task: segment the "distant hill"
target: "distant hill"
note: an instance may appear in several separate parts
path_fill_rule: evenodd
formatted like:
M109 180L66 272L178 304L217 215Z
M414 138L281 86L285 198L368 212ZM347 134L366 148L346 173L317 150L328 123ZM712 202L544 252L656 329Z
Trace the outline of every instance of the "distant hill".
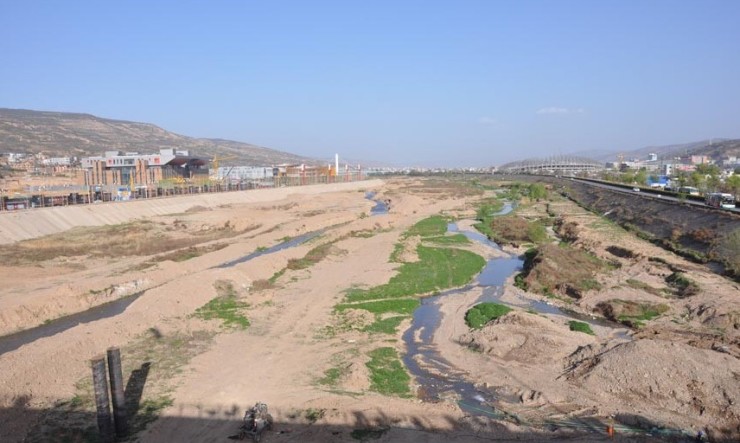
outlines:
M707 155L716 161L728 156L740 156L740 140L736 139L712 139L680 144L676 144L660 146L651 146L629 151L616 152L605 155L598 158L599 160L612 161L617 160L617 156L621 153L625 159L636 158L645 159L649 153L653 153L657 154L659 158L667 159L689 155Z
M0 108L0 152L10 152L34 154L42 152L52 157L76 156L80 157L101 155L105 151L119 150L127 152L150 153L156 152L161 148L173 148L190 151L191 155L207 158L233 156L237 158L221 161L222 165L242 164L264 166L285 163L300 163L313 164L324 163L317 160L299 156L284 152L240 142L220 139L193 138L173 133L152 124L102 118L87 114L58 112L51 112Z

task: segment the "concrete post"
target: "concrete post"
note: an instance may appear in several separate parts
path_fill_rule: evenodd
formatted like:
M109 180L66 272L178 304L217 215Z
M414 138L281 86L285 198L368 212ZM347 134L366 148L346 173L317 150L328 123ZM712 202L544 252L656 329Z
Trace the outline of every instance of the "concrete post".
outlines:
M105 359L99 356L91 361L93 377L93 383L94 393L97 415L97 423L102 442L106 443L110 443L114 441L114 436L112 420L109 401Z
M109 348L107 351L108 364L112 402L116 436L120 438L126 435L128 431L127 417L123 381L121 356L119 348Z

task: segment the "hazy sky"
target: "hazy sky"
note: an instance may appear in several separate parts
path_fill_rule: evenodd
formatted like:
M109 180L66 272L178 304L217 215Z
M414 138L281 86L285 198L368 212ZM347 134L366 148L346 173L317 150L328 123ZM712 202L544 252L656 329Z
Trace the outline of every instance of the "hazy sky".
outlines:
M491 0L407 1L236 0L232 1L64 1L0 0L0 107L92 113L103 117L149 122L183 135L233 139L318 158L343 157L418 165L486 166L524 158L587 150L619 150L692 141L713 137L740 137L740 0L498 1Z

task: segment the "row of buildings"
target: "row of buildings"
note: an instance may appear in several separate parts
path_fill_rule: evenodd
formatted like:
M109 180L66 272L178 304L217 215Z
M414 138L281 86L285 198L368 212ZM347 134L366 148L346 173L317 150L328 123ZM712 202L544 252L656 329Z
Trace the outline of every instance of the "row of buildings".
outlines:
M92 187L130 186L149 187L159 186L165 183L202 183L209 181L232 183L239 183L250 181L265 183L293 178L306 184L334 181L341 179L356 180L364 174L359 166L353 168L346 164L343 170L339 168L338 159L335 165L320 166L301 164L289 164L262 166L227 166L210 169L211 159L192 155L189 151L167 148L153 154L142 154L130 152L108 151L99 156L76 158L52 158L39 154L32 155L12 153L4 157L4 161L15 169L23 169L32 174L49 175L62 172L66 172L75 177L76 183L81 186ZM218 165L214 158L214 166Z
M667 159L659 159L657 154L649 153L646 159L635 158L614 163L606 163L607 169L636 169L634 170L644 169L648 172L669 176L682 172L690 173L695 171L698 165L707 164L714 164L722 169L733 170L740 167L740 159L736 156L728 156L718 161L714 161L710 156L702 155L688 155Z

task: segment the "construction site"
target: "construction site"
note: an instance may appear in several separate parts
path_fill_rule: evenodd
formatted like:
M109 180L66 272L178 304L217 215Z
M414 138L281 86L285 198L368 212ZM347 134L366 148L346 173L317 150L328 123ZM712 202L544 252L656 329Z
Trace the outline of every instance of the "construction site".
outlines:
M169 196L233 191L354 181L363 180L365 176L361 169L346 165L341 169L337 155L334 165L321 166L301 164L285 164L269 166L221 166L226 162L235 160L236 156L215 156L209 159L192 155L188 152L169 148L154 154L125 153L118 151L109 151L100 156L80 158L78 167L69 166L52 168L29 167L27 173L16 173L0 179L0 211L14 210L160 197Z

